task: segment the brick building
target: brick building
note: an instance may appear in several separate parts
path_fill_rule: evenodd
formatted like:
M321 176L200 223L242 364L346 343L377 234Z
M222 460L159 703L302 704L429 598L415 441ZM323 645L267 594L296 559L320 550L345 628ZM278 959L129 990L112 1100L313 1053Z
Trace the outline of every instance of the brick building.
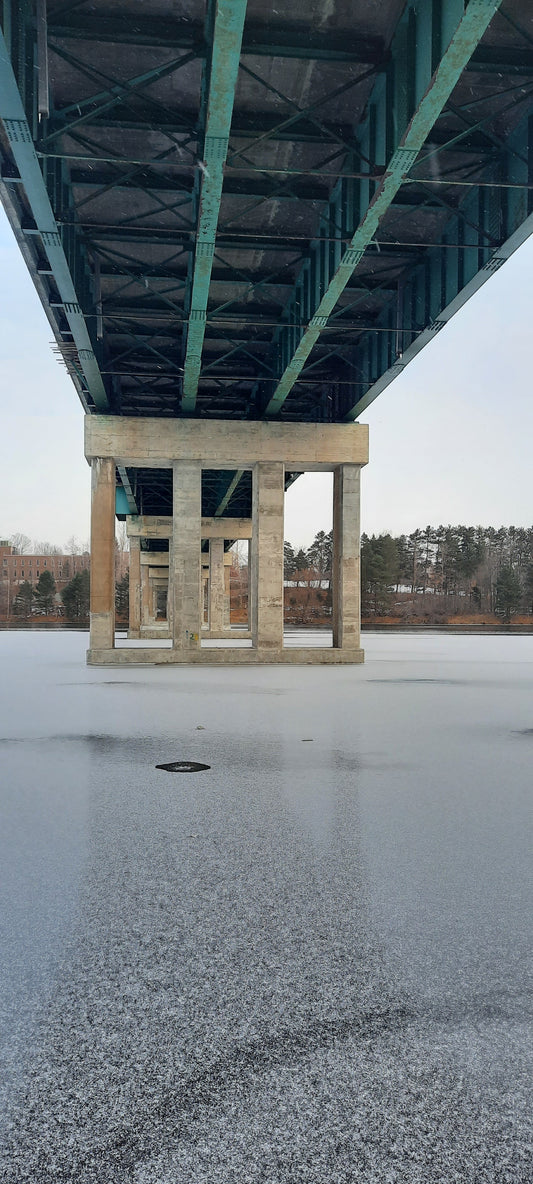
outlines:
M11 615L13 603L18 594L20 585L27 581L36 586L40 575L45 571L49 571L55 580L57 593L61 593L63 589L77 573L90 568L90 556L88 552L81 554L53 554L41 555L17 553L8 540L0 540L0 615L4 617ZM116 581L120 580L129 569L129 552L116 551Z

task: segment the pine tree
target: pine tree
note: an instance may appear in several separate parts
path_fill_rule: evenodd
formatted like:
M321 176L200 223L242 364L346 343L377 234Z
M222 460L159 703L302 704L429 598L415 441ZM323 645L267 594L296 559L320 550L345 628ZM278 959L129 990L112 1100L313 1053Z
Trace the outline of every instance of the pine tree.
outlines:
M56 584L53 576L51 572L47 570L40 574L35 591L35 599L38 609L46 615L50 614L54 606L54 597L56 590Z
M77 573L65 588L61 594L67 617L71 621L86 621L89 615L90 589L90 579L88 569Z

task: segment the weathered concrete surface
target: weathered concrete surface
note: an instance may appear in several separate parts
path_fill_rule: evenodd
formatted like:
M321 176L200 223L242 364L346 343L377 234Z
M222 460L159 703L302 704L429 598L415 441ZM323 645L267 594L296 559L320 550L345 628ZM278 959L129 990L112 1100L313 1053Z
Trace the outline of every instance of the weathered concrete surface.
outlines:
M154 625L154 621L151 590L149 576L149 570L147 565L141 561L141 626L143 630L147 627L150 628Z
M263 651L270 651L272 656L283 648L283 554L284 532L284 487L285 469L282 463L267 463L261 462L254 467L252 482L252 530L249 592L251 604L250 622L254 648Z
M140 637L141 617L141 561L140 538L130 538L129 577L129 625L128 636L133 639Z
M204 468L249 468L255 463L284 461L289 469L328 470L339 464L367 464L368 460L368 426L359 424L286 424L262 421L250 422L153 419L90 415L85 417L85 455L89 461L94 457L112 457L122 464L133 467L158 467L171 468L174 460L194 460L200 458Z
M94 670L83 666L84 634L0 633L0 696L2 783L0 841L1 975L0 1176L4 1184L447 1184L531 1184L531 918L533 914L531 807L533 637L365 636L367 663L359 667L309 668ZM205 762L209 770L188 775L162 773L155 765L181 759Z
M145 552L141 552L141 564L150 567L159 567L168 569L169 565L169 552Z
M333 516L333 645L342 648L352 649L360 647L360 466L344 465L334 471Z
M198 649L192 647L188 650L182 650L162 648L132 648L124 647L102 650L91 649L87 651L87 664L94 666L102 665L123 666L134 665L259 665L271 663L277 665L339 665L364 662L364 649L354 650L313 647L276 649L265 647L241 649L231 646L219 649L211 648ZM158 636L154 633L145 636Z
M201 467L198 460L176 462L173 467L173 534L171 554L172 569L170 583L173 605L173 646L176 651L192 653L200 648L201 615L200 606L201 578Z
M209 546L209 631L217 633L224 629L225 623L225 588L224 555L224 538L211 538Z
M201 524L202 539L218 538L231 539L247 539L251 537L252 524L250 519L244 518L219 518L203 517ZM145 516L128 516L126 520L127 524L127 535L131 538L138 537L160 539L170 538L172 534L172 519L169 515L165 517Z
M112 647L114 643L115 609L115 568L114 563L115 541L115 465L112 460L99 458L92 461L91 486L91 562L90 585L90 623L91 649Z

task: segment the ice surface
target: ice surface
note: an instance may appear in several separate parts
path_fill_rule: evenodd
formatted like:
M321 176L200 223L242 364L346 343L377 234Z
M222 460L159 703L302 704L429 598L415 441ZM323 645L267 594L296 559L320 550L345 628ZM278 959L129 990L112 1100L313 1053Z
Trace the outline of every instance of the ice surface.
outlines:
M450 1183L524 1184L531 1181L531 981L528 976L532 916L531 797L533 778L533 637L365 634L365 666L255 668L86 668L83 633L0 633L2 822L2 1081L7 1094L0 1168L5 1183L240 1184ZM212 767L195 774L168 774L157 763L196 760Z

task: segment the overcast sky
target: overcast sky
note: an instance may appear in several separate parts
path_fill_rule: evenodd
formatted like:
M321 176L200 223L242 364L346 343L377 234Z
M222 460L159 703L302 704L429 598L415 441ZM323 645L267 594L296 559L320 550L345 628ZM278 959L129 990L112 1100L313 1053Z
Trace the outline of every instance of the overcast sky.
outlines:
M369 533L406 533L429 524L532 525L532 463L533 417L531 348L533 336L533 237L504 265L361 417L370 427L370 462L362 474L362 529ZM83 454L83 412L73 385L51 350L52 333L0 206L0 402L2 430L0 434L0 538L19 532L62 545L73 535L84 542L89 536L90 476ZM287 496L285 535L296 546L308 546L317 531L331 529L331 475L308 475L299 479Z

